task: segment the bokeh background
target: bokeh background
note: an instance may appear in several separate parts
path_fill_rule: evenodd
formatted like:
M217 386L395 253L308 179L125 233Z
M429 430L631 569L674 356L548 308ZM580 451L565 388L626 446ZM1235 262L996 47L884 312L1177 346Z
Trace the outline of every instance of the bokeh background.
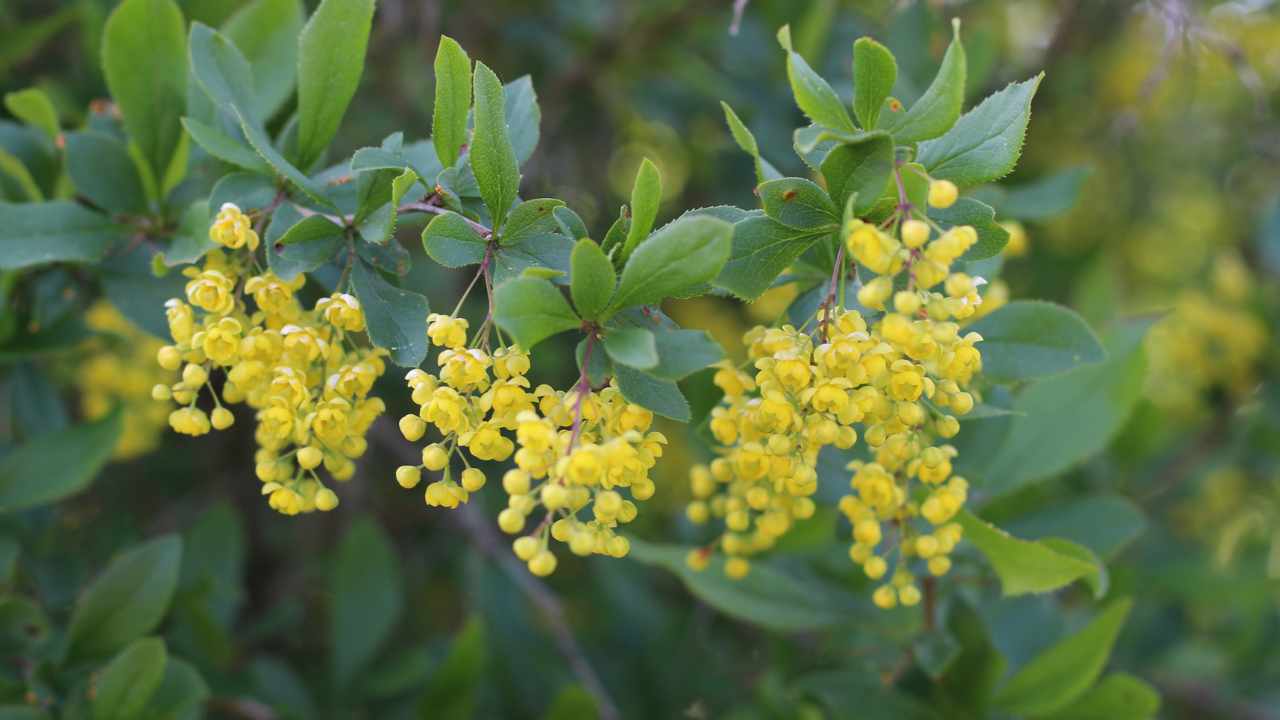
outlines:
M564 197L598 233L615 218L642 156L663 171L666 219L687 208L719 204L754 205L752 161L732 143L718 101L727 100L754 131L768 159L787 175L805 174L789 147L801 117L791 100L774 31L791 23L799 52L848 96L850 43L870 33L896 52L904 101L927 85L949 37L948 18L962 17L972 99L1045 69L1021 166L990 198L1020 209L1025 239L1007 253L1002 278L1011 297L1049 298L1076 308L1099 329L1137 313L1161 314L1147 342L1143 397L1115 440L1094 460L986 510L995 522L1082 511L1077 498L1102 493L1119 501L1123 518L1111 560L1113 590L1137 596L1113 662L1160 688L1168 718L1280 718L1280 391L1277 386L1280 250L1280 7L1273 1L1199 2L780 0L380 0L363 83L336 144L347 153L401 129L414 140L430 133L433 53L444 32L507 79L531 74L542 108L542 141L526 172L524 195ZM214 692L211 717L591 717L579 662L587 663L627 718L906 717L891 705L824 710L798 703L789 681L814 669L839 669L855 698L873 696L902 655L901 619L866 608L847 631L820 635L782 636L726 618L693 598L672 574L629 560L563 560L546 593L515 572L491 526L500 498L483 496L466 515L431 509L393 482L397 448L376 442L333 513L283 519L259 498L250 437L230 431L194 440L162 431L165 418L146 398L152 339L97 349L88 357L54 358L66 382L48 389L24 364L8 365L0 430L8 444L75 414L93 415L123 396L130 426L118 461L81 497L46 510L0 519L0 532L24 538L23 580L64 614L85 582L119 548L160 532L181 532L187 544L178 602L166 626L167 641L204 671ZM73 127L106 95L98 61L99 37L112 0L7 0L0 5L0 91L41 86ZM1011 664L1021 664L1092 612L1083 591L989 603L980 608ZM637 523L637 535L654 540L697 540L680 511L687 498L683 468L703 450L675 427L656 496ZM731 350L749 323L775 318L788 299L783 290L750 307L711 298L668 307L682 323L709 329ZM831 526L789 548L808 568L859 587ZM354 681L334 684L334 626L376 638ZM450 307L465 279L419 262L414 281L438 307ZM548 348L534 379L568 383L576 374L569 348ZM186 16L217 26L243 4L237 0L186 0ZM47 317L77 305L65 281L47 280ZM409 398L394 376L380 391L398 415ZM102 310L89 323L109 329L119 320ZM822 481L834 494L848 481L833 472ZM420 254L415 229L399 239Z

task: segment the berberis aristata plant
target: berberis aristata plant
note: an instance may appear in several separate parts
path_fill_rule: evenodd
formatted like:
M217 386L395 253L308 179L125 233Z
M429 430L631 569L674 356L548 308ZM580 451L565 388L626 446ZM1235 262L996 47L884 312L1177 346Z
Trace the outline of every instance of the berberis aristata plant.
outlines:
M95 283L94 333L154 351L155 365L128 383L110 382L113 364L77 373L94 422L12 451L20 456L72 449L101 464L114 450L132 455L156 443L157 422L135 423L121 436L121 412L137 413L138 384L149 383L174 432L194 436L252 422L257 464L242 473L284 515L334 510L372 445L369 435L395 423L374 384L386 372L402 373L415 410L397 420L412 463L397 462L394 480L435 508L458 508L499 477L504 505L491 513L533 575L550 575L566 555L634 556L678 571L697 594L735 614L733 581L762 583L754 566L799 524L836 509L850 558L870 580L869 597L880 609L923 604L930 624L956 555L969 542L988 557L1007 593L1044 592L1083 579L1099 590L1105 577L1093 552L1068 540L1021 541L967 512L968 500L1013 489L1044 442L1027 422L1076 391L1063 372L1107 357L1100 342L1076 314L1055 305L988 294L1010 235L990 207L965 192L1008 175L1020 154L1040 76L1013 83L964 111L966 61L958 24L932 84L909 106L894 97L897 61L870 37L854 43L852 106L793 49L787 28L778 33L795 102L810 122L793 136L806 177L783 177L734 111L724 106L730 134L754 161L758 208L700 207L661 224L662 179L655 163L640 164L628 203L611 226L596 234L560 199L522 197L522 166L536 150L541 112L528 77L508 83L445 36L438 45L431 135L397 133L341 159L328 150L361 78L373 0L324 0L300 33L296 79L260 48L248 56L233 32L186 21L172 0L125 0L107 22L102 60L115 105L68 132L37 90L11 103L58 171L48 179L9 163L27 201L0 205L5 295L18 305L39 277L71 267ZM747 331L744 358L729 358L705 331L681 327L662 311L665 303L712 294L748 301L784 284L796 286L796 299L778 321ZM697 547L678 549L642 542L626 531L645 501L662 494L685 499ZM563 334L576 343L577 380L562 387L532 383L544 341ZM431 308L411 269L416 262L465 269L465 290L449 308ZM690 478L689 489L658 481L665 448L682 422L707 461L675 471ZM6 507L25 507L57 500L84 485L74 479L6 492ZM1016 675L1000 693L1011 712L1053 710ZM26 343L82 342L83 334L33 324L4 330ZM1007 438L963 447L972 417L1007 422ZM1098 645L1108 647L1127 605L1099 616ZM683 392L699 377L717 394L696 413ZM471 293L484 293L482 320L460 314ZM399 240L417 222L424 253L409 252ZM1130 353L1139 331L1112 339L1112 353ZM165 337L163 345L127 339L141 330ZM72 622L70 658L87 631ZM960 463L989 472L965 478Z

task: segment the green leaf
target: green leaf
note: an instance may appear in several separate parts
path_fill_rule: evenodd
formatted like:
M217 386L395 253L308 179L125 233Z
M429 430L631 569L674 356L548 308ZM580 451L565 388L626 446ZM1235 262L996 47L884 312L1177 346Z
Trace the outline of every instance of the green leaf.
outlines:
M402 200L418 181L418 177L415 171L409 168L404 168L403 172L393 178L391 182L389 200L376 208L357 224L357 230L366 241L381 245L387 245L395 235L400 204Z
M654 332L659 360L657 365L649 371L652 375L669 380L680 380L719 361L724 358L724 351L706 331L687 329L660 329L654 328Z
M552 236L560 235L560 228L554 216L556 210L564 206L563 200L549 198L526 200L512 208L507 218L503 229L498 238L500 244L504 246L513 246L527 243L536 244L552 241Z
M997 682L1004 677L1008 662L994 644L989 630L981 615L971 605L957 596L953 600L946 622L946 630L960 644L960 653L947 672L938 682L948 696L954 699L963 707L970 708L975 717L988 717L986 710Z
M1040 74L1026 81L1011 84L990 96L960 118L944 136L920 144L917 159L934 178L951 180L963 188L1000 179L1013 169L1020 154L1030 116L1032 100L1044 75Z
M254 87L252 109L256 117L266 119L274 115L289 98L295 88L298 69L298 38L305 19L305 12L300 0L256 0L239 9L223 26L223 32L243 54L251 67Z
M351 278L352 289L365 311L369 338L376 346L388 349L392 362L402 367L411 368L419 366L426 357L428 346L425 333L426 319L429 309L427 298L420 294L399 288L389 283L375 270L361 260L353 263Z
M704 216L681 218L663 227L638 246L627 261L610 307L614 310L639 305L655 304L669 297L675 297L715 278L729 257L732 244L733 226L722 220Z
M541 112L531 78L527 74L504 85L505 115L508 135L518 164L522 166L529 159L536 148L540 133Z
M851 611L855 606L850 596L815 579L790 574L766 561L754 562L750 574L738 581L725 577L722 557L713 555L709 566L701 571L691 570L686 563L686 555L694 548L672 545L654 544L631 538L631 558L669 571L678 576L693 595L717 610L740 620L777 632L807 632L829 628L851 621Z
M892 91L897 78L897 64L892 53L884 46L869 37L861 37L853 44L854 113L863 128L876 128L880 111L886 99Z
M608 355L595 347L596 343L593 338L593 351L588 359L586 355L587 341L585 337L575 346L575 363L579 370L583 369L584 361L587 365L586 369L588 378L592 386L600 386L608 383L613 374L613 364Z
M596 320L607 306L616 286L616 274L612 263L596 243L589 238L583 237L575 246L571 256L570 289L574 305L582 318L589 320Z
M1012 187L999 187L981 188L979 197L995 208L1002 218L1028 221L1036 221L1049 219L1066 212L1075 206L1084 183L1093 172L1091 167L1074 167L1046 176L1035 181Z
M422 238L425 251L436 262L447 267L460 267L481 262L486 250L486 240L460 215L453 213L438 214L424 229Z
M978 486L993 495L1003 494L1033 482L1054 476L1104 448L1113 435L1121 429L1141 395L1146 364L1141 342L1150 323L1146 321L1131 321L1112 330L1103 342L1109 356L1106 361L1035 382L1015 398L1012 409L1018 414L1007 419L1011 426L1001 445L984 467L974 469Z
M813 70L801 55L788 47L790 42L783 42L784 47L787 51L787 72L793 95L798 106L814 123L835 129L851 131L855 129L843 102L829 84ZM781 43L785 28L778 34Z
M476 62L474 76L475 126L471 147L468 154L471 167L483 198L493 220L494 232L499 230L518 194L520 179L519 165L507 133L504 89L498 77L484 63Z
M254 95L252 70L247 59L227 37L204 24L196 22L191 25L189 40L190 62L191 71L197 83L212 102L219 107L237 107L251 112L254 104ZM248 112L246 116L258 120L257 116Z
M1113 720L1120 717L1129 720L1149 720L1156 717L1160 707L1160 697L1156 690L1140 679L1124 673L1114 673L1105 677L1094 686L1068 705L1044 717L1043 720Z
M740 148L753 158L756 175L756 185L760 184L768 180L781 177L780 173L761 156L757 142L754 136L735 112L726 102L722 101L721 103L731 135Z
M627 259L638 245L647 237L654 227L662 195L662 183L660 174L657 168L648 158L644 158L637 172L631 195L631 221L622 253L623 262Z
M0 203L0 243L5 249L0 255L0 270L13 270L57 262L94 263L101 261L110 246L121 237L120 231L108 217L71 202L58 200L49 202L14 204Z
M931 218L945 229L960 225L968 225L974 228L978 236L977 242L962 255L961 261L970 262L997 256L1003 250L1009 239L1008 231L996 222L994 210L990 206L971 198L960 198L950 207L945 209L929 208L928 213ZM904 174L904 184L907 179Z
M374 8L374 0L322 0L298 37L298 123L297 150L300 167L307 168L320 158L335 134L361 79Z
M818 712L817 716L837 720L942 720L928 703L892 685L885 685L869 667L856 665L847 669L822 670L802 675L792 683L791 691L805 698L814 698L829 714Z
M760 197L765 215L788 227L804 230L833 226L839 222L839 214L831 199L823 189L811 181L800 178L784 178L765 182L756 188L756 193Z
M135 166L124 143L112 136L92 131L80 131L66 134L66 164L67 172L77 192L99 207L112 212L131 214L144 214L147 210L147 198Z
M163 677L141 717L151 720L191 720L198 717L203 705L210 696L210 690L204 679L192 665L178 658L170 657L165 665Z
M338 547L333 561L330 589L332 604L330 609L331 667L334 684L340 688L348 687L356 674L370 662L390 635L403 609L401 572L394 546L384 530L374 521L366 517L353 522ZM425 335L425 317L419 320L419 334Z
M35 202L42 202L45 198L44 193L23 162L11 153L0 148L0 173L12 180L25 197L21 198L12 198ZM0 199L4 194L0 192Z
M503 283L496 288L494 318L499 327L511 334L522 348L529 350L548 337L566 331L578 328L582 325L582 321L557 287L547 280L533 277L519 277Z
M1018 539L964 510L956 519L965 530L965 539L975 545L987 558L1001 581L1003 595L1008 596L1052 591L1097 572L1097 565L1083 560L1074 554L1067 554L1044 543Z
M167 612L177 583L182 553L182 541L176 535L165 535L132 548L113 559L103 572L82 593L73 611L67 633L68 657L72 659L101 657L115 652L129 643L157 628Z
M261 127L255 124L244 111L237 108L237 114L241 124L241 129L250 145L267 163L275 171L276 175L286 180L301 191L316 204L331 210L337 208L324 194L323 189L292 164L272 145L269 137Z
M1095 599L1104 598L1109 588L1110 577L1106 566L1098 556L1090 549L1065 538L1050 537L1039 540L1041 544L1063 555L1075 558L1090 565L1093 569L1090 573L1083 576L1082 580L1092 591Z
M602 340L604 348L609 357L616 363L640 370L651 370L658 364L659 358L654 334L647 329L635 327L628 327L608 330Z
M319 215L305 218L290 205L282 205L273 215L264 239L268 266L275 275L287 281L294 279L301 273L311 271L333 261L338 256L346 239L344 230Z
M128 252L114 254L99 266L101 284L108 300L129 320L140 329L166 341L170 340L168 324L162 308L170 298L183 296L186 278L177 273L158 275L153 271L157 260L156 253L145 244L139 244Z
M1014 674L997 693L994 701L997 707L1012 713L1023 715L1041 715L1059 710L1084 693L1101 674L1116 638L1132 606L1132 600L1125 598L1112 603L1080 631L1048 649Z
M997 382L1019 381L1058 374L1086 364L1098 363L1106 359L1106 353L1094 332L1080 316L1066 307L1042 301L1015 301L999 308L971 325L970 329L980 334L983 339L979 346L983 356L983 375Z
M125 0L112 13L105 24L102 43L103 69L109 91L124 117L124 124L132 143L136 145L155 178L164 177L178 146L182 130L178 121L186 106L187 54L184 17L177 4L171 0Z
M880 132L866 133L856 142L839 144L830 151L822 162L820 168L832 200L839 207L846 207L850 197L856 196L853 212L857 215L865 214L873 208L889 183L894 164L894 141L888 134Z
M184 117L182 121L183 127L195 142L208 153L218 159L254 173L268 175L272 173L272 169L260 155L250 146L239 138L234 138L220 130L190 117Z
M572 239L577 240L588 237L589 233L584 222L578 214L568 207L557 207L552 213L562 234Z
M40 131L51 141L55 141L60 133L60 126L56 110L45 92L38 88L30 88L22 90L6 93L4 97L4 104L11 114L27 125Z
M55 502L84 490L111 456L122 431L123 423L121 411L115 410L99 420L78 425L60 431L39 435L27 443L14 448L0 459L0 512L14 512Z
M935 78L922 96L904 113L887 116L882 126L893 134L895 141L901 144L917 142L939 137L956 126L962 109L966 79L966 56L959 34L960 25L958 19L953 21L953 36Z
M477 697L489 661L488 640L485 624L479 615L472 615L452 643L444 660L434 673L418 700L419 716L442 720L467 720L475 716Z
M623 364L614 364L615 379L622 394L628 401L642 406L661 416L685 423L689 422L691 418L690 406L675 382Z
M1068 539L1087 547L1101 557L1109 559L1130 543L1145 530L1147 522L1142 510L1131 501L1120 495L1088 495L1075 501L1055 501L1051 506L1039 511L1018 517L1004 524L1012 534L1030 539L1057 537Z
M165 643L162 638L150 637L136 640L114 657L97 678L92 702L93 720L130 720L141 717L142 712L161 684L165 671L167 659Z
M460 45L450 37L442 35L434 61L435 83L435 96L432 120L432 139L443 167L451 167L455 164L466 141L468 114L470 110L472 97L472 75L470 58Z
M555 697L543 718L547 720L598 720L599 714L594 697L579 685L571 685L563 688Z
M734 224L731 255L713 284L745 300L755 299L771 286L776 278L820 238L830 237L832 231L826 228L815 231L790 228L764 215L754 215Z

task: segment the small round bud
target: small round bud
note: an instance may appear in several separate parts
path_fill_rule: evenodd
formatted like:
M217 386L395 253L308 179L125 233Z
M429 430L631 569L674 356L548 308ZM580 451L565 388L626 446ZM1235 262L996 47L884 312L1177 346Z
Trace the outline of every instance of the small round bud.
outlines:
M430 471L438 471L444 468L448 463L449 455L443 446L437 443L433 443L423 448L422 453L422 464Z
M415 442L421 438L425 433L426 429L426 424L421 418L414 414L407 414L400 419L399 424L399 428L404 438L410 442Z
M739 557L730 557L725 562L724 570L726 575L732 579L742 579L750 572L750 563L745 558Z
M498 524L501 530L509 534L514 534L520 532L524 527L526 520L526 516L513 508L508 508L501 511L498 516Z
M515 468L507 471L503 477L503 489L510 495L523 495L528 493L530 489L531 479L528 472Z
M516 539L513 543L513 550L515 555L521 560L527 562L533 558L540 548L541 544L535 537L525 536Z
M400 486L407 489L411 489L417 486L421 479L421 472L419 468L412 466L405 465L397 468L395 475L397 481Z
M878 588L873 592L872 599L874 604L881 609L891 609L897 605L897 594L890 585L885 585Z
M930 230L929 226L924 221L917 219L909 219L902 223L901 232L902 241L906 247L913 249L920 248L928 241Z
M486 484L486 478L483 472L477 468L467 468L461 474L460 482L463 488L469 492L477 492Z
M958 189L954 183L946 180L934 180L930 182L928 194L928 204L933 207L940 209L944 209L949 207L954 204L958 197Z
M555 570L557 563L556 557L548 550L542 549L533 556L528 562L528 568L532 574L542 577L550 575Z
M314 500L316 508L321 511L330 511L338 506L339 500L336 494L331 490L327 488L323 488L316 492Z
M177 370L182 366L182 354L175 346L163 346L157 353L157 362L163 369L172 371Z
M211 423L212 427L218 430L224 430L232 426L235 420L233 413L224 407L216 407L211 414Z
M166 401L172 399L172 391L169 386L162 384L156 384L151 391L151 396L153 400L160 401Z
M311 470L319 466L324 460L324 453L319 449L313 446L307 446L300 449L297 454L297 460L300 467L307 470Z

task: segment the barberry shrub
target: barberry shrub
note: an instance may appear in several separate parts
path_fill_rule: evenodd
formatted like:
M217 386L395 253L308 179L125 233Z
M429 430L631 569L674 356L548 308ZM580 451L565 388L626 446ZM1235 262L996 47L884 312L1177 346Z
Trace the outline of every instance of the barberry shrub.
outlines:
M1079 581L1100 599L1108 593L1101 548L1043 532L1015 538L979 517L983 506L1083 460L1108 442L1136 400L1145 320L1118 324L1103 341L1070 309L1036 300L1012 300L998 278L1013 232L973 190L1004 178L1017 164L1041 76L1014 83L965 110L966 57L958 21L934 81L908 106L894 97L897 59L870 37L854 42L851 106L795 50L787 27L777 35L796 104L810 122L795 132L792 149L810 172L785 178L729 105L723 107L730 134L752 160L759 207L697 207L661 224L662 174L645 160L616 222L596 236L564 200L522 197L521 175L538 142L540 109L529 77L508 83L445 36L438 45L431 135L395 133L342 159L329 151L362 74L373 0L324 0L307 22L259 2L256 16L220 30L185 19L173 0L125 0L106 21L102 65L118 113L94 112L82 129L65 129L35 89L16 102L34 151L57 171L39 176L15 157L7 168L27 197L0 205L6 355L19 358L75 347L79 359L58 370L79 389L81 423L34 432L0 461L0 509L16 513L77 494L112 457L135 457L178 434L197 436L251 422L256 462L233 481L256 484L272 508L286 515L338 509L346 482L391 483L357 471L372 453L395 457L394 482L424 498L424 513L463 507L487 491L494 522L533 575L549 576L568 555L626 557L671 570L704 602L735 618L777 631L817 631L858 620L919 637L915 662L935 680L980 654L974 592L948 579L957 565L998 578L1003 595L1053 592ZM208 689L198 673L155 636L178 583L181 542L165 536L121 555L82 594L59 640L21 649L54 682L22 685L18 702L69 717L159 717L160 709L198 705ZM1100 674L1130 605L1113 598L1084 627L1023 665L946 698L1018 717L1150 717L1153 691L1132 676ZM752 301L780 287L796 297L775 322L750 328L737 358L700 329L683 328L662 308L705 295ZM787 573L770 551L814 543L814 530L859 570L843 581ZM688 500L683 542L628 533L644 502L662 494ZM87 286L86 315L44 325L41 287L66 275ZM431 307L413 269L424 262L461 270L467 287L447 311ZM546 347L570 341L578 378L564 387L532 382ZM678 469L689 488L658 481L671 432L704 447L704 460ZM351 637L334 648L339 685L370 660L378 641ZM247 22L275 30L289 62L243 39ZM391 554L377 531L358 525L373 558ZM461 313L471 293L484 293L481 320ZM373 587L372 597L398 608L399 587ZM942 622L956 627L946 647L927 646ZM413 225L422 225L420 254L399 243ZM1089 427L1058 443L1053 429L1066 421ZM409 399L415 409L396 420L385 412ZM404 387L377 383L389 372L404 374ZM867 603L894 613L859 614Z

